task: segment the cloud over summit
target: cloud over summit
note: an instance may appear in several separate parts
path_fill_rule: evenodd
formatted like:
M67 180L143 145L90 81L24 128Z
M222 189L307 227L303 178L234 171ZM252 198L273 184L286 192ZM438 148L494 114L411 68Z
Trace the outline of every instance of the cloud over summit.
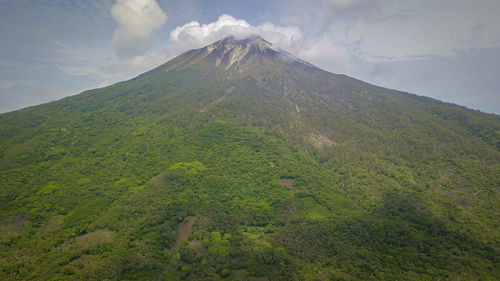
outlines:
M344 61L350 58L350 54L346 49L325 38L318 39L305 35L299 27L291 25L287 26L279 26L269 22L262 23L256 26L253 26L243 19L237 19L230 15L222 14L216 21L205 24L201 24L196 21L192 21L176 28L170 32L171 53L177 53L204 46L228 36L234 36L237 38L244 38L254 34L258 35L269 41L274 45L287 51L299 57L314 63L327 60L332 61Z
M257 26L252 26L246 20L238 19L226 14L222 14L216 21L206 24L201 24L197 21L193 21L178 27L173 30L170 35L171 42L178 48L184 50L201 47L228 36L234 36L237 38L243 38L255 34L259 35L272 42L276 45L282 47L286 47L302 40L303 35L299 28L292 26L281 27L270 23L264 23Z

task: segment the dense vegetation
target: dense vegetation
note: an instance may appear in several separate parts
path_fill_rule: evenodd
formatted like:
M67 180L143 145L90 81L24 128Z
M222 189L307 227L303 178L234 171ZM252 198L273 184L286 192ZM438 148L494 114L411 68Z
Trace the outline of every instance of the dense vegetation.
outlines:
M489 115L430 99L376 87L348 77L330 74L298 61L281 60L268 52L254 54L245 64L213 67L215 58L200 56L206 49L190 52L150 72L131 80L47 104L0 115L0 279L7 280L352 280L500 280L500 121L497 115Z

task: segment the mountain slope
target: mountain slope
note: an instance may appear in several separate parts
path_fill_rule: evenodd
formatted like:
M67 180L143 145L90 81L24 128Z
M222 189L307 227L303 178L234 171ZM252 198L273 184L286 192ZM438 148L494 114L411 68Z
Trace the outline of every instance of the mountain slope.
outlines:
M190 51L153 70L131 80L50 103L0 115L0 243L2 279L123 279L252 280L310 280L343 279L347 280L498 279L500 195L500 121L497 115L485 114L435 100L382 88L342 75L328 73L275 48L259 36L240 40L230 37L200 49Z

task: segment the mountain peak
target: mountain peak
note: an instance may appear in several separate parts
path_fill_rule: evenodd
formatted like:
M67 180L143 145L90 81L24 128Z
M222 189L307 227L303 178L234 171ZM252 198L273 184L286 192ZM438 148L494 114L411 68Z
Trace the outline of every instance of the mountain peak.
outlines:
M257 48L261 50L270 49L275 50L273 51L279 52L273 46L272 44L256 34L253 34L249 36L239 39L234 36L229 36L224 38L209 45L215 48L222 47L230 48L238 46L252 46Z
M226 37L216 42L205 47L206 55L215 59L216 61L215 66L223 65L227 69L235 64L247 62L253 58L262 56L269 57L275 56L281 52L272 46L274 45L269 42L256 35L252 35L242 39L238 39L233 36Z
M270 67L271 65L296 64L300 65L309 69L317 68L276 47L268 41L257 35L254 34L243 38L232 36L228 36L202 48L189 51L165 64L162 68L167 70L174 69L180 69L201 64L205 65L201 68L211 71L211 70L221 68L227 71L231 70L240 73L246 72L251 69L262 69L261 66Z

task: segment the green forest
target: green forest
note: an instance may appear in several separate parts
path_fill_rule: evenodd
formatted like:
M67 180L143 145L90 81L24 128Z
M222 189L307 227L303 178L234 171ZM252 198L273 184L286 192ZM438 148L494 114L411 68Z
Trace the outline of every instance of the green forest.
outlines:
M291 64L266 55L242 73L231 67L212 68L210 58L195 60L202 48L186 54L152 71L131 80L50 103L0 115L0 280L424 280L500 280L500 117L427 98L377 87L346 76L331 74L309 66Z

